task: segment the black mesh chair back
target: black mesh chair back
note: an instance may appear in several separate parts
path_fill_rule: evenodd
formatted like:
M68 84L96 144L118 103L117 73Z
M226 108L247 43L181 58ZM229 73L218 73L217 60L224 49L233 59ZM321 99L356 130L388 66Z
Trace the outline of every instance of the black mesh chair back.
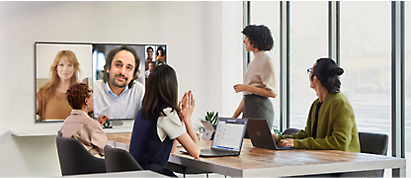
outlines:
M297 133L302 129L292 128L288 128L281 134L284 135L291 135L293 133Z
M68 138L62 137L60 131L59 131L56 139L56 143L60 165L62 176L71 175L86 174L97 173L105 173L106 171L105 163L104 159L98 158L89 153L89 151L85 149L81 142L74 138Z
M359 132L359 138L361 149L361 153L367 153L383 155L387 155L388 143L388 135L386 134L373 133L363 132Z
M107 172L115 172L132 171L143 170L143 169L129 152L123 149L115 148L111 147L110 145L106 145L104 149L105 154L106 168Z
M387 134L383 134L366 132L359 132L359 138L361 150L361 153L366 153L383 155L387 155L388 141L388 136ZM342 173L341 177L383 177L384 175L384 169L380 169L382 170L361 171L355 172Z

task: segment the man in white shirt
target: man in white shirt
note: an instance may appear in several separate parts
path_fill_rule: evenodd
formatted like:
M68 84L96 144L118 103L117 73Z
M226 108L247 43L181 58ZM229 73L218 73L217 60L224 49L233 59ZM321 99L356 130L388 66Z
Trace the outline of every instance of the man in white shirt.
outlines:
M111 119L130 118L134 119L138 111L141 107L142 101L144 95L145 89L143 85L135 80L138 77L140 61L135 50L133 48L126 46L121 46L114 49L109 52L106 58L105 72L104 73L103 80L98 80L93 83L95 101L94 102L94 118L96 118L100 115L107 115Z

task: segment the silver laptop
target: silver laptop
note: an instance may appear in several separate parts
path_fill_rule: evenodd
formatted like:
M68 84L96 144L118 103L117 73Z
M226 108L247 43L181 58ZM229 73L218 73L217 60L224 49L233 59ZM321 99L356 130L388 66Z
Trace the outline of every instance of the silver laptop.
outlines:
M264 148L268 149L279 150L284 150L297 149L293 147L287 147L281 148L277 147L277 146L271 132L267 122L265 119L248 119L247 131L254 147Z
M244 135L247 127L247 123L248 119L225 118L219 117L218 119L216 128L212 144L210 149L202 149L199 157L208 157L229 156L236 156L240 155ZM187 153L185 150L181 152Z

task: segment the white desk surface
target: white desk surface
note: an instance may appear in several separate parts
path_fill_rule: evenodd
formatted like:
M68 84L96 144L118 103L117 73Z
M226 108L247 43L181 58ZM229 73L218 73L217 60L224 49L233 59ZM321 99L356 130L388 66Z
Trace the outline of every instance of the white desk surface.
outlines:
M43 128L42 127L36 128L24 128L14 129L10 130L10 133L15 136L22 137L44 136L55 136L57 135L57 131L60 130L61 126L57 127L49 126L51 127ZM108 128L103 130L108 134L113 133L131 133L132 131L132 127L130 126L117 126L119 127Z
M131 171L121 172L107 173L89 174L78 175L70 176L66 176L69 177L168 177L166 176L152 171L146 170L142 171Z

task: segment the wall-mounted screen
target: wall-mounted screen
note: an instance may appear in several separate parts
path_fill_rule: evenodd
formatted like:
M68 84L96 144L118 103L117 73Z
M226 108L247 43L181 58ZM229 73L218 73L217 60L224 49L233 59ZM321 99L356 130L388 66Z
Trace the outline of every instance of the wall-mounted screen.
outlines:
M95 119L101 115L106 115L111 120L127 120L134 119L140 107L145 90L145 86L151 70L155 67L167 63L166 50L166 45L140 44L81 43L35 42L35 48L36 70L36 122L63 122L70 114L72 109L66 98L66 92L70 85L76 82L86 83L93 89L94 105L94 111L88 114Z

